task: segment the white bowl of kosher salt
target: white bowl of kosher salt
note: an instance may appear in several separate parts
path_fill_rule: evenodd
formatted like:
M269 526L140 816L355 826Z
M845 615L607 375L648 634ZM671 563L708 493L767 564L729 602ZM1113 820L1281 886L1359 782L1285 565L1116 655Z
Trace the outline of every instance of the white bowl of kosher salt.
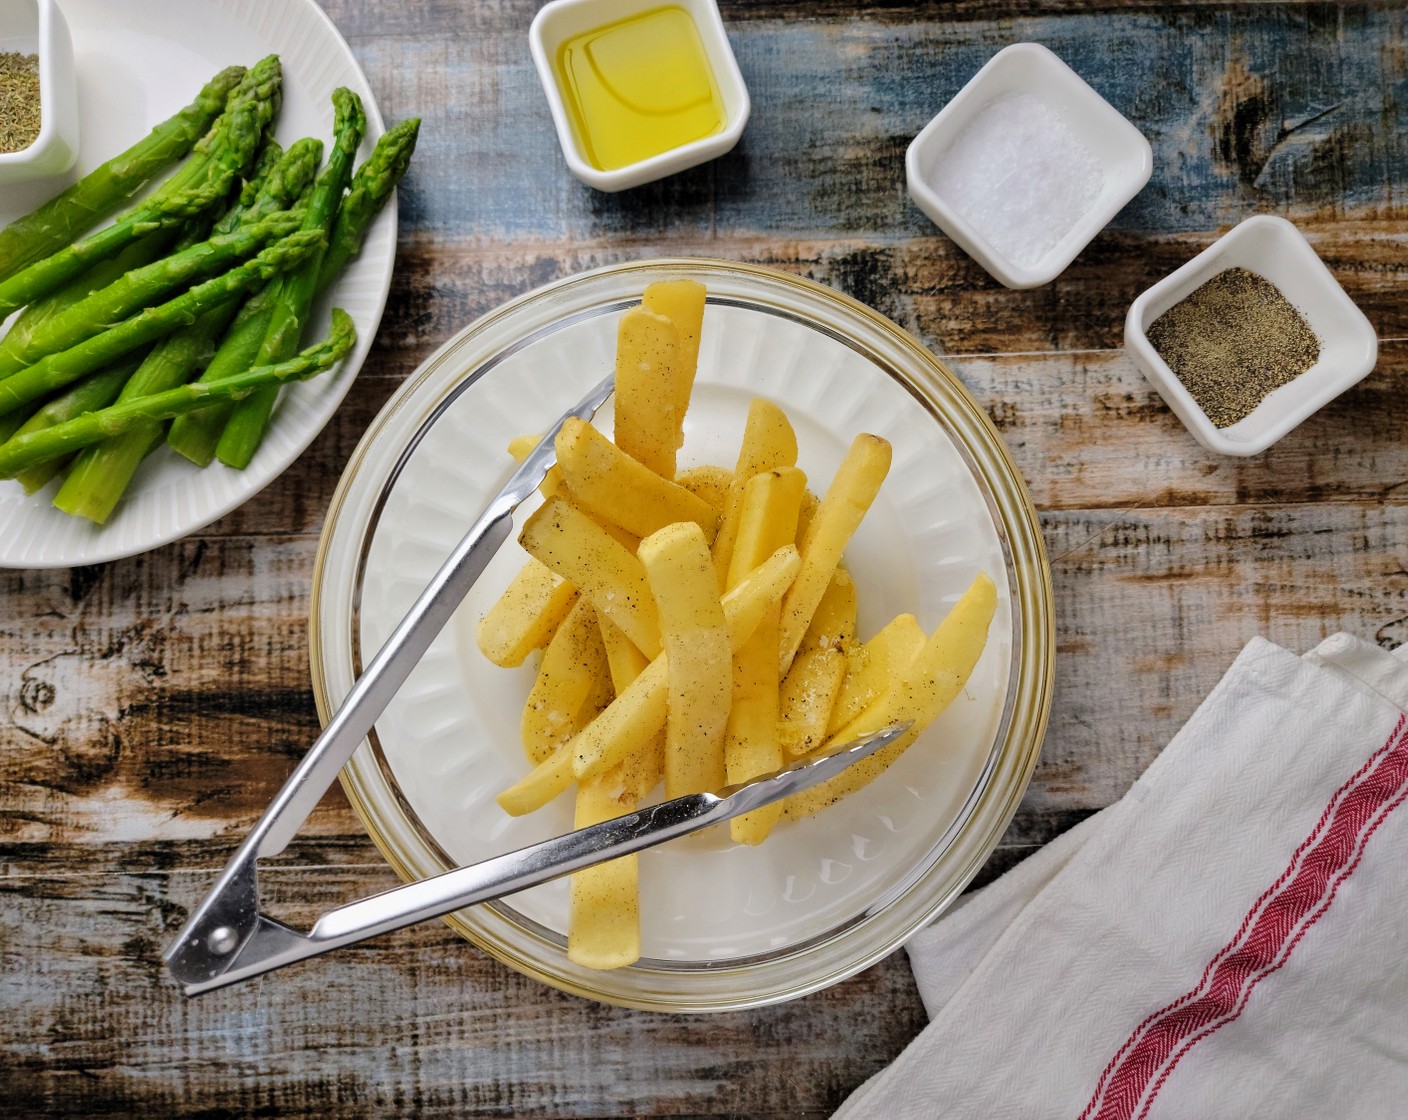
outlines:
M1052 281L1144 185L1152 173L1152 152L1146 137L1050 50L1032 42L1011 45L994 56L920 132L906 152L908 193L925 214L1004 285L1018 290Z

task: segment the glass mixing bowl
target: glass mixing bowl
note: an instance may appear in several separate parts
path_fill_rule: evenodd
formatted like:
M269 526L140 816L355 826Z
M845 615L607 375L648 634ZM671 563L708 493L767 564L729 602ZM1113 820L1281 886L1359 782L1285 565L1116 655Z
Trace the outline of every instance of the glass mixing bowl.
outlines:
M862 639L904 610L931 631L980 569L994 577L1000 598L987 648L963 694L894 766L865 789L808 820L783 824L758 848L733 845L720 830L670 843L640 856L643 959L616 971L589 971L566 959L566 880L449 916L451 927L503 962L560 989L607 1002L655 1010L714 1011L761 1005L807 994L857 972L893 950L955 899L994 849L1021 800L1038 755L1049 712L1054 634L1050 577L1035 510L998 433L955 376L909 335L865 306L816 283L750 265L683 258L616 265L559 281L506 304L458 333L409 378L367 431L343 474L322 533L314 580L310 644L315 697L324 722L449 550L514 469L505 447L514 435L541 431L612 367L617 319L651 281L689 276L709 289L698 373L680 464L734 464L750 398L765 395L784 407L798 432L799 465L822 491L856 433L872 431L893 443L894 467L845 556L858 590ZM509 818L493 796L527 772L517 728L534 669L505 670L489 664L474 647L474 625L526 558L513 541L504 546L341 775L348 796L389 863L409 881L570 830L570 796L523 818ZM610 429L609 403L597 420Z

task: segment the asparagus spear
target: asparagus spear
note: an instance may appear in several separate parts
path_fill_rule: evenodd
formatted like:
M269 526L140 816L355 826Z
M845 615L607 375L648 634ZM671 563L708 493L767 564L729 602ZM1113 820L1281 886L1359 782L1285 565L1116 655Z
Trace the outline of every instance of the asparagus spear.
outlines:
M221 399L238 399L268 383L304 379L325 371L346 355L357 339L350 316L340 309L333 309L331 333L326 340L279 364L255 367L233 377L179 386L166 392L119 403L22 437L14 437L0 448L0 477L12 477L31 465L73 452L98 441L124 432L134 424L174 417Z
M50 354L66 350L130 315L191 280L211 274L253 254L261 245L299 229L303 215L297 211L283 211L229 234L217 236L129 273L56 315L40 330L35 332L24 351L18 354L0 354L0 379L8 376Z
M0 231L0 279L7 278L28 265L54 253L118 207L152 177L188 153L220 113L229 96L246 73L243 67L232 67L220 72L203 88L191 104L153 129L151 133L121 154L98 167L41 207Z
M407 121L383 134L369 158L357 171L332 233L337 242L338 269L331 269L325 264L335 256L331 244L319 272L318 295L327 289L336 278L341 267L359 251L366 231L404 173L416 140L419 121ZM228 376L252 365L267 327L268 303L276 293L266 290L250 300L223 341L202 380ZM168 445L202 468L212 461L218 440L231 406L219 405L175 419L168 434ZM355 193L361 201L349 210L348 203Z
M343 195L352 176L356 152L365 133L366 119L360 97L341 86L331 94L334 107L334 141L327 163L316 180L305 214L303 229L330 233ZM254 364L259 365L277 363L295 354L315 295L322 253L282 276L264 338ZM247 396L236 405L217 444L216 455L224 464L240 470L247 466L263 437L280 388L276 382Z
M89 269L97 262L110 258L134 242L158 230L179 226L194 215L214 204L224 192L220 186L209 184L187 191L179 192L136 209L123 219L29 266L0 283L0 318L7 316L18 308L43 297Z
M78 382L40 408L12 434L22 436L49 428L82 414L106 407L116 399L125 381L129 379L137 365L134 359L96 372ZM19 471L16 477L27 493L33 494L63 469L67 460L60 456Z
M168 302L150 308L66 350L48 355L0 383L0 415L5 415L60 388L142 346L191 323L200 316L322 251L326 241L319 231L297 231L263 249L256 257L244 262L220 276L207 280Z
M148 421L84 450L76 458L54 500L56 508L101 523L108 519L139 465L163 433L165 421ZM234 228L272 210L282 209L297 199L312 178L321 154L321 141L304 138L283 152L275 141L268 142L253 176L243 190L239 201L216 225L217 232ZM123 387L118 400L122 402L165 391L184 383L202 360L207 359L216 339L227 329L237 310L233 301L161 340Z

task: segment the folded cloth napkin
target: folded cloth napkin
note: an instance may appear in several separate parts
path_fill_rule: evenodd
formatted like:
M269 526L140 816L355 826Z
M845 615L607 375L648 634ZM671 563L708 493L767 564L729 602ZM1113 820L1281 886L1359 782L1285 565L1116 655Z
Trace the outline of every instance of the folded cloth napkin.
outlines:
M1250 643L1194 715L1123 799L1082 823L916 936L908 948L931 1023L889 1068L864 1085L841 1108L838 1117L1081 1118L1408 1118L1408 806L1408 656L1396 656L1344 634L1300 658L1259 638Z

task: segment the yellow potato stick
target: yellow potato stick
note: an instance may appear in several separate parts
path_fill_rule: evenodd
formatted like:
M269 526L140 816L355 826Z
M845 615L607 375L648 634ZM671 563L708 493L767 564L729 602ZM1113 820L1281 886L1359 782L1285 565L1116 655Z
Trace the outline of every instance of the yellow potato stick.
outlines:
M640 956L640 927L637 855L631 854L578 871L571 876L568 943L568 958L576 964L595 969L614 969L634 963ZM580 784L576 795L574 827L581 828L614 818L635 807L621 804L611 783L611 775L603 775Z
M625 312L618 326L615 391L614 438L620 450L666 479L674 479L677 423L675 397L681 359L678 329L669 319L638 306Z
M531 651L546 646L578 598L577 588L535 559L530 558L500 597L480 620L476 633L477 644L487 658L496 665L510 667L521 665Z
M721 517L723 512L728 489L732 482L733 475L730 469L715 465L694 466L676 474L675 482L707 503L714 512Z
M779 607L773 604L748 641L744 643L733 662L732 685L732 705L729 711L725 741L726 778L729 784L736 784L779 769L784 758L778 735L779 713L779 688L777 659ZM730 834L735 843L755 845L764 841L781 815L781 803L774 803L730 821Z
M806 539L820 501L809 488L804 494L798 520L797 540L799 547Z
M927 637L912 614L900 614L866 643L853 646L846 651L846 673L833 706L827 729L828 736L832 736L878 697L888 685L913 659L924 645Z
M573 737L595 712L587 713L587 719L581 718L598 680L606 669L606 656L595 609L586 599L579 598L546 648L539 671L522 713L520 730L523 747L530 763L537 765Z
M846 671L846 656L838 647L805 649L799 652L781 686L779 735L783 746L793 758L813 751L826 740L828 724Z
M797 579L789 590L783 604L781 648L781 663L784 673L789 667L840 560L845 547L872 503L888 471L891 460L891 447L887 441L874 435L864 434L857 436L832 481L812 521L801 547L803 564Z
M676 427L676 448L683 444L683 421L689 405L696 372L706 295L705 285L693 280L659 281L647 286L643 294L642 305L646 310L668 318L675 326L678 333L679 360L674 388L674 416Z
M844 652L854 640L857 621L857 602L855 585L848 572L842 567L837 567L819 603L798 651L814 649L837 649Z
M533 450L542 439L542 433L537 434L521 434L511 439L507 447L507 451L514 460L521 463Z
M496 801L504 811L514 816L524 815L537 809L554 799L569 788L574 780L572 755L570 744L556 752L539 764L517 783L497 795Z
M612 683L616 696L624 691L649 664L649 660L629 638L608 618L598 612L597 618Z
M667 526L643 540L638 552L658 607L662 642L668 661L668 694L665 761L665 793L668 798L720 788L725 783L724 740L732 686L729 633L705 535L695 523L681 522Z
M718 533L713 544L714 563L720 587L725 586L738 529L744 487L754 475L779 468L795 466L797 455L796 437L790 422L778 406L763 398L756 398L751 402L732 484L728 493Z
M661 651L656 605L641 562L623 545L585 513L559 497L545 502L526 522L518 540L528 553L565 579L575 584L600 613L613 620L645 654L652 657Z
M797 517L806 482L805 474L794 466L759 473L746 482L739 508L738 528L724 589L733 588L752 570L783 545L795 543Z
M985 646L996 605L996 590L991 580L981 573L911 662L879 698L837 732L827 745L837 745L905 719L913 722L912 729L894 743L855 764L831 780L787 800L783 814L793 821L813 814L863 787L886 769L957 696L969 678Z
M694 522L700 526L708 540L713 538L719 517L706 502L632 458L585 421L573 417L564 423L555 440L559 470L573 500L597 518L621 527L642 538L674 522Z
M592 776L620 763L666 725L668 682L668 657L656 657L598 718L588 725L565 749L573 754L572 768L578 779ZM797 573L800 562L796 548L791 545L780 550L736 588L722 598L731 651L738 651L756 629L766 612L783 594Z

